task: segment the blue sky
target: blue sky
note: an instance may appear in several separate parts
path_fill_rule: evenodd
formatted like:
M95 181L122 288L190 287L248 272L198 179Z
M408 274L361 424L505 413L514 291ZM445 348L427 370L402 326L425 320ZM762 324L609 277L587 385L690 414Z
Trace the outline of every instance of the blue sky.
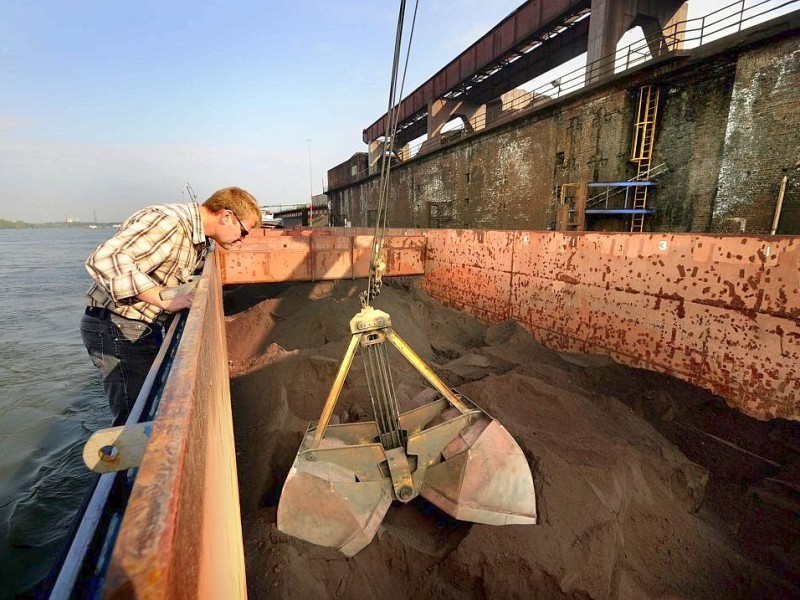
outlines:
M156 202L184 202L183 183L190 181L201 200L220 187L237 184L254 194L262 204L293 204L308 201L311 180L315 194L320 193L327 170L365 148L360 133L386 110L398 1L373 0L336 2L328 0L196 2L180 1L0 1L0 218L38 222L63 220L67 214L84 220L119 221L139 207ZM421 0L405 91L414 89L516 8L523 0ZM696 9L729 3L693 0Z

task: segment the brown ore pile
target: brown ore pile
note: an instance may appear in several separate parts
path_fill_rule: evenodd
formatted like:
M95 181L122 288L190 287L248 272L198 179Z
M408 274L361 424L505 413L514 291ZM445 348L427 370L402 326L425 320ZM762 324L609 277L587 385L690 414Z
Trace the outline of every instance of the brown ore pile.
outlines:
M719 598L788 597L798 594L797 502L777 492L774 480L799 490L797 462L785 467L786 458L797 459L799 439L796 423L759 423L731 410L710 393L662 375L622 367L603 357L557 353L542 346L514 320L491 326L441 306L414 287L385 287L373 306L390 313L394 329L447 384L457 388L505 426L523 450L530 463L538 501L539 525L493 527L456 521L419 497L407 505L394 502L372 543L354 557L292 538L277 530L276 517L281 488L309 422L317 420L349 340L348 322L360 308L357 296L364 284L353 282L260 286L263 300L257 303L246 287L226 292L226 321L248 586L250 598L677 598ZM360 356L356 357L334 415L341 422L372 419ZM391 366L402 413L425 386L415 371L395 351ZM786 501L770 512L766 491Z

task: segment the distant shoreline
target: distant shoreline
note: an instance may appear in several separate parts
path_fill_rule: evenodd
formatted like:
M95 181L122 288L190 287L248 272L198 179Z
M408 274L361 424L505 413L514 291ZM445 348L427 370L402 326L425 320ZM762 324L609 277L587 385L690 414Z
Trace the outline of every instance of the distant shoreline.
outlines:
M112 228L118 223L102 223L80 222L68 222L32 223L28 223L20 221L11 221L0 219L0 229L32 229L55 228L75 228L79 229L94 228Z

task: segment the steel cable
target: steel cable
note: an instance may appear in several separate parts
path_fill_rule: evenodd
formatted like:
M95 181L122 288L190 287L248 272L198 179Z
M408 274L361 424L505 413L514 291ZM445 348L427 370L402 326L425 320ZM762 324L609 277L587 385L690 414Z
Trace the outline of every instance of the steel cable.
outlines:
M405 17L405 0L401 0L397 26L392 68L388 106L386 117L386 130L387 134L384 139L381 160L381 172L379 184L379 192L374 237L367 290L361 296L362 306L370 305L372 301L379 293L381 284L379 269L379 265L385 231L388 220L388 200L390 185L391 159L394 152L394 143L399 120L399 105L398 98L402 97L409 60L419 2L416 0L408 42L401 83L398 92L397 81L402 43L402 34Z

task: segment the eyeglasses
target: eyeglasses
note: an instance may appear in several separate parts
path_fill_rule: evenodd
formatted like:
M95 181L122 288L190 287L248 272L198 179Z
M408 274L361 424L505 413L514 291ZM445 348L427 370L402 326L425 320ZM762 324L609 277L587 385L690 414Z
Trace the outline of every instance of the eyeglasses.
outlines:
M236 213L232 211L229 211L233 214L237 221L240 227L240 238L245 238L249 233L249 231L245 228L240 219Z

